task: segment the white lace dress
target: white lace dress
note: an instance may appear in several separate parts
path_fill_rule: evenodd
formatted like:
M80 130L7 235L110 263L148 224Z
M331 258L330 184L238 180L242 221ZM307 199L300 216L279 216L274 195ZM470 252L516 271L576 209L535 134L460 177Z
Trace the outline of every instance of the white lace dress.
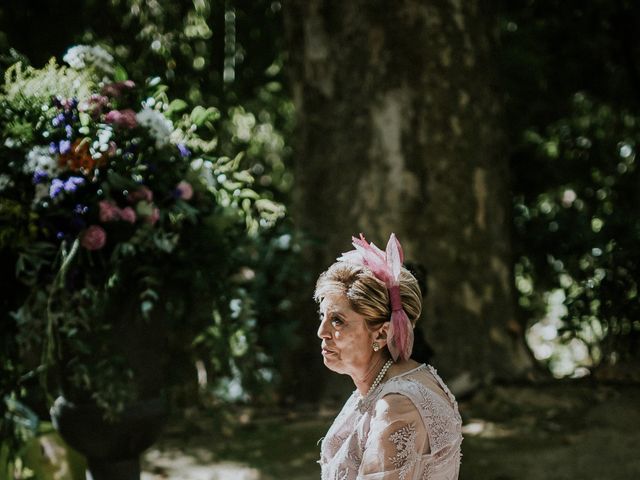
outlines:
M320 465L322 470L322 480L414 480L457 480L461 458L462 426L456 400L432 366L422 365L414 369L394 377L380 385L364 398L356 390L350 397L322 440Z

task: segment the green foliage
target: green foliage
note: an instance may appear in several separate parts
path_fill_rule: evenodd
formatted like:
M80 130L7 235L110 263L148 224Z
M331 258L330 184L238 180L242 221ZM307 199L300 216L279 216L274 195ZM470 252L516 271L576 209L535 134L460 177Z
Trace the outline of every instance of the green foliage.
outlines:
M529 331L529 340L543 347L533 351L558 376L586 373L600 367L637 362L639 337L637 282L639 278L637 244L639 239L637 150L640 137L640 119L636 113L638 105L638 44L631 39L640 14L637 3L599 1L580 4L555 0L535 1L505 4L502 21L502 63L513 151L512 160L516 262L515 269L519 300Z
M523 252L518 264L519 275L530 280L520 284L521 306L541 310L544 304L543 292L561 288L564 298L563 325L559 332L566 341L576 337L587 346L589 353L586 366L597 366L600 362L613 363L619 360L630 360L636 353L635 344L640 333L640 325L637 320L640 309L637 280L640 276L637 245L640 240L640 217L633 206L640 178L636 162L636 153L640 137L640 119L629 112L616 110L607 105L600 104L582 94L576 94L571 116L551 124L544 133L527 132L527 151L522 152L523 158L534 158L529 168L543 166L554 171L553 177L545 180L546 190L534 196L518 196L515 206L515 221L520 237L527 240L529 251Z

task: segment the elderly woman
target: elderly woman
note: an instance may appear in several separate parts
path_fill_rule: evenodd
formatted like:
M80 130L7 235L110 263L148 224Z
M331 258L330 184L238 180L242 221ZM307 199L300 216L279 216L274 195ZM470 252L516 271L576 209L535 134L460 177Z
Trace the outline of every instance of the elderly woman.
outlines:
M314 297L320 305L320 324L318 331L325 365L332 371L351 376L356 388L322 441L320 462L323 480L433 479L454 480L458 478L461 453L461 420L455 399L432 366L418 363L410 358L413 342L413 328L421 312L421 292L413 275L402 266L403 256L400 244L392 233L385 252L363 238L352 240L356 250L343 254L318 280Z

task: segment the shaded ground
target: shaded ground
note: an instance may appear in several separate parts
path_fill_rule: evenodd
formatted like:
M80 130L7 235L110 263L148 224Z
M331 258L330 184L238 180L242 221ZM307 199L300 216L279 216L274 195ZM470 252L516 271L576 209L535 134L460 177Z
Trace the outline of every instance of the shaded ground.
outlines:
M593 386L587 383L559 384L539 386L491 387L480 392L471 399L460 403L465 433L461 479L500 480L594 479L640 480L640 386ZM316 412L274 413L257 415L253 418L246 412L237 415L237 426L221 432L216 420L201 414L171 424L157 445L145 455L144 480L176 479L205 480L268 480L273 479L310 480L319 478L317 442L326 431L336 411L334 407Z

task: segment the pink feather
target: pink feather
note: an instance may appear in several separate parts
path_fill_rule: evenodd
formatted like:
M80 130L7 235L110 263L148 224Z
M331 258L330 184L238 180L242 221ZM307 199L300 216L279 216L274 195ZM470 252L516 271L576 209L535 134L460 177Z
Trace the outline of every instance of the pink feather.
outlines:
M386 252L380 249L372 243L367 242L363 234L360 234L360 238L352 237L352 243L356 250L343 253L337 260L365 266L370 269L377 278L385 283L388 289L399 286L400 275L404 259L404 255L401 244L392 232L386 247ZM399 358L403 360L410 358L414 341L413 328L404 309L392 311L387 336L387 342L390 353L395 362Z
M414 335L412 326L404 310L392 311L391 319L387 335L387 342L390 354L395 362L398 358L405 360L409 358L412 351L414 340Z
M393 279L396 285L399 280L401 270L404 257L401 246L394 233L392 233L387 244L386 251L386 260Z

